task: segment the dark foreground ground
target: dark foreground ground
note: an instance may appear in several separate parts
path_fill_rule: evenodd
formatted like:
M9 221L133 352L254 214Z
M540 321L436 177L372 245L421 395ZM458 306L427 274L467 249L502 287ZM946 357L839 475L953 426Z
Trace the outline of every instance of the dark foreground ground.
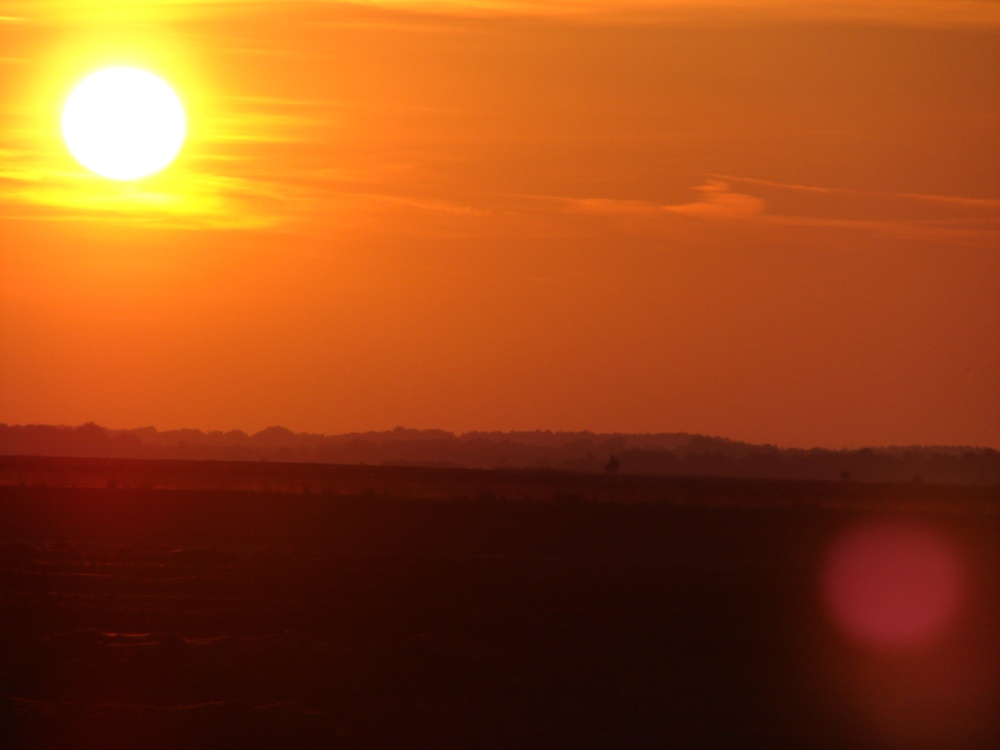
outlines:
M1000 746L1000 490L670 479L642 485L624 479L369 470L368 486L329 474L321 491L275 492L161 488L132 463L118 472L137 487L0 487L0 748L524 748L943 748L987 750ZM934 530L961 555L967 591L961 613L946 633L916 651L883 653L853 642L838 631L822 601L819 582L827 551L842 532L889 517ZM80 484L56 466L57 483ZM31 462L33 484L45 472Z

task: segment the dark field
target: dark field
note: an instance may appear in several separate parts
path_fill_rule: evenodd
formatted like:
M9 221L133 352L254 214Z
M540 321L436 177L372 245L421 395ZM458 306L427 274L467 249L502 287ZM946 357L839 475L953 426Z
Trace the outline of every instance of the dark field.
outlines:
M595 476L535 472L6 458L0 466L0 581L0 747L7 748L853 748L946 748L988 750L1000 745L1000 489ZM920 648L886 653L853 641L837 628L823 603L819 582L828 550L844 531L889 519L926 529L948 543L961 560L966 595L948 628Z

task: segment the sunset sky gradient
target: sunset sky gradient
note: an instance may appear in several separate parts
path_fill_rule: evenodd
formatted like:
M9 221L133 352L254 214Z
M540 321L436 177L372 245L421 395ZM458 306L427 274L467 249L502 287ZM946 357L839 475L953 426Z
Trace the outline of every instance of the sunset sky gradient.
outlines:
M269 425L326 433L408 426L466 430L531 429L703 433L788 446L955 444L1000 447L1000 3L992 0L631 0L465 1L0 0L0 422L259 430ZM97 68L124 64L147 68L171 82L188 109L190 139L174 167L135 184L104 181L75 164L59 137L59 111L73 85Z

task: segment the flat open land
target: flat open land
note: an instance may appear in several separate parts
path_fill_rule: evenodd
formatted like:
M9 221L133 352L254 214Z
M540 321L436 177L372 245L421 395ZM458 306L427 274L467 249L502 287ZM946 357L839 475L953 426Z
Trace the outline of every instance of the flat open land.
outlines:
M520 748L948 748L985 750L1000 746L1000 489L631 477L406 468L2 458L0 467L0 746L7 748ZM915 651L879 651L846 636L825 606L820 582L831 545L851 529L888 522L923 528L946 542L961 562L963 598L947 629Z

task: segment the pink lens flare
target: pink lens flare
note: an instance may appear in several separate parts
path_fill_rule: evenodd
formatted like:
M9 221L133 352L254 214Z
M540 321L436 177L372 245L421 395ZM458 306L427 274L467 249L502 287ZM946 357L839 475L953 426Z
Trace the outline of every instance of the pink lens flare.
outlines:
M822 592L825 606L835 622L847 635L869 647L882 650L903 650L919 648L945 633L956 618L963 602L966 587L965 574L959 552L946 535L929 525L900 521L882 521L857 527L838 537L828 552L822 574Z

